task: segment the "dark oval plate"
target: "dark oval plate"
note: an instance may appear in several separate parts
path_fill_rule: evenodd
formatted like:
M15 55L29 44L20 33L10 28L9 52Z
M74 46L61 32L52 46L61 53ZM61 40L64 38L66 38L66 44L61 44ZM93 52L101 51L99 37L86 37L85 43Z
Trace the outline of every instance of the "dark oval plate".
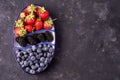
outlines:
M13 44L12 42L13 46L13 49L14 53L13 51L16 60L17 62L24 71L30 74L37 74L43 71L47 68L51 61L54 55L55 47L55 29L54 24L52 28L52 29L49 30L43 29L30 33L29 33L24 36L28 36L30 35L42 33L46 32L50 32L52 34L53 38L53 39L50 43L49 41L41 42L40 42L34 45L28 45L24 47L20 46L16 41L15 39L16 37L14 33L14 29L15 27L14 25L12 38ZM25 7L20 13L26 8L28 7ZM36 5L34 6L41 7L37 5ZM48 18L52 19L51 17ZM19 15L20 17L20 14ZM18 21L18 18L17 19Z

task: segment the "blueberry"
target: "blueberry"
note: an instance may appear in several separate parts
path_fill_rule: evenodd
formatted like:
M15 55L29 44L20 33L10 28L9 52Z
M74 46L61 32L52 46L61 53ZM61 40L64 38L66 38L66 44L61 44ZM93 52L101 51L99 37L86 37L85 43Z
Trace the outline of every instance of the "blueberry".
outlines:
M33 56L31 56L31 60L34 61L35 59L35 57Z
M19 53L21 51L18 49L17 48L16 53Z
M25 51L23 51L24 56L27 52Z
M20 65L23 65L25 63L22 61L21 60Z
M34 70L37 69L37 66L33 65L30 67Z
M48 65L43 65L45 66L41 69L45 70L46 69Z
M24 65L27 66L28 66L29 63L26 61L24 61Z
M51 45L47 45L48 49L50 46Z
M51 47L49 50L49 52L53 52L55 50Z
M38 48L37 51L39 54L41 52L41 48Z
M42 56L46 57L47 55L47 53L43 53L45 54Z
M38 63L38 60L36 60L32 62L37 63Z
M43 51L47 51L49 49L47 47L43 47L42 49Z
M51 56L49 59L48 57L48 61L51 62L52 58Z
M41 72L42 70L43 69L39 68L38 67L37 72Z
M50 63L48 61L48 59L45 59L44 63L46 64Z
M44 63L40 63L40 65L42 68L45 64Z
M34 56L33 55L32 51L31 53L29 53L30 56Z
M47 55L47 57L51 57L52 55L52 54L48 52Z
M54 52L51 52L52 55L54 55Z
M48 63L50 63L52 59L52 57L47 58L45 60L45 64Z
M20 62L22 60L19 58L17 58L17 61Z
M38 47L41 48L42 46L42 44L39 44Z
M29 72L30 68L28 66L27 68L26 66L25 71Z
M30 70L31 75L32 74L35 74L35 70Z
M24 57L27 58L29 56L25 54Z
M47 44L43 44L43 47L47 47Z
M41 55L36 55L36 58L39 59L40 59Z
M35 52L37 48L34 44L32 47L33 52L34 50Z
M26 65L22 64L21 67L24 68L25 66Z
M26 51L29 53L32 52L32 51L29 47Z
M44 54L42 52L38 54L42 56Z
M28 61L29 65L33 65L33 62L32 61Z
M21 52L18 52L17 55L17 57L21 57Z
M44 56L43 58L42 56L40 59L41 62L44 62L45 60Z
M36 57L37 59L41 59L39 58L44 54L37 54Z
M20 58L23 60L25 60L25 57L23 56Z
M37 63L34 64L36 65L34 66L39 67L39 64Z
M38 55L43 56L43 53L39 53Z

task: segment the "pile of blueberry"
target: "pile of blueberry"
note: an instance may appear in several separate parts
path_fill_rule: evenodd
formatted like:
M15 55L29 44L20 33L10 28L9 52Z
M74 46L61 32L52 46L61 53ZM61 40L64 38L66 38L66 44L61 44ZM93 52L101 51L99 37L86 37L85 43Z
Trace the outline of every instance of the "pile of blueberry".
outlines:
M32 74L40 73L42 71L46 69L48 65L51 61L53 57L54 53L54 49L52 45L48 44L40 44L38 45L33 45L32 47L25 50L23 50L17 49L16 52L16 57L17 61L25 72Z

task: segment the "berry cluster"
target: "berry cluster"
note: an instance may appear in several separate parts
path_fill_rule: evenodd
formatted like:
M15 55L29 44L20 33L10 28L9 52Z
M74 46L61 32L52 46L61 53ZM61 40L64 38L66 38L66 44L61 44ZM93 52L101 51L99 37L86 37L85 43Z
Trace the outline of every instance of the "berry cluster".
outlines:
M38 73L46 69L48 65L51 61L53 57L54 52L54 48L49 44L40 44L37 46L33 45L32 48L29 48L25 50L16 50L17 63L18 62L20 64L24 71L28 72L26 73L34 74Z
M46 30L52 29L53 25L53 21L49 16L49 12L43 7L36 6L32 4L28 6L20 13L20 16L19 16L17 21L16 22L15 29L14 27L14 32L15 36L23 36L30 32L31 32L43 29L48 29Z
M16 42L18 42L20 46L23 46L24 47L28 45L34 45L41 42L45 42L45 41L49 42L53 41L53 36L51 32L47 31L42 33L37 33L29 35L22 37L24 36L20 36L15 38Z

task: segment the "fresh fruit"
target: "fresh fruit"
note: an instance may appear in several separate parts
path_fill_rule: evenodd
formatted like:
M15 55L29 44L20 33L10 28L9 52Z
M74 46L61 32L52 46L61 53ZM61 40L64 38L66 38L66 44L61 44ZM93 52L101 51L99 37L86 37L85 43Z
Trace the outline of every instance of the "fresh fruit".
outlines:
M47 31L43 34L45 34L46 40L47 41L51 42L52 40L53 42L53 36L51 32Z
M30 45L34 45L38 43L34 37L34 36L31 35L27 37L27 39Z
M27 41L25 37L16 37L16 40L19 44L20 45L24 47L27 45Z
M44 21L44 29L49 29L47 30L52 29L53 23L52 19L47 19L49 20Z
M26 40L26 42L27 44L34 45L41 42L44 42L47 41L50 42L53 41L53 36L52 33L48 31L45 32L43 33L35 33L35 34L31 34L31 35L24 36L25 39L24 40ZM18 42L19 43L19 38L18 37L22 37L19 35L19 28L20 28L21 31L21 28L19 27L18 28L15 28L16 34L18 36L16 39L16 42ZM27 25L27 26L25 26L25 30L27 30L27 31L31 32L33 28L31 25ZM22 28L22 29L24 29ZM17 34L18 33L18 34ZM44 46L45 47L45 46Z
M33 25L34 24L36 19L35 20L35 15L34 14L30 14L28 15L27 15L25 19L25 23L29 25Z
M36 6L32 4L27 7L27 11L30 13L36 12Z
M31 4L25 8L20 14L16 22L16 24L14 30L14 34L15 34L14 38L15 42L14 43L16 55L16 59L17 61L20 65L22 69L26 72L30 74L36 74L41 72L46 69L48 65L51 61L53 57L54 51L54 42L52 42L54 38L52 33L55 33L53 28L53 32L49 31L49 29L52 29L53 25L53 21L49 16L49 12L43 7L36 6L32 4ZM46 30L42 30L40 29L48 29ZM39 30L40 30L42 31L36 31ZM34 31L36 32L33 32Z
M31 25L26 25L25 28L27 31L28 32L32 32L34 29L35 28Z
M17 53L16 57L17 55L17 60L18 62L24 70L25 71L28 73L33 74L39 73L40 72L44 70L45 68L46 70L46 68L51 61L52 60L52 56L53 56L51 52L49 52L50 47L52 49L54 48L50 46L52 45L48 44L39 44L38 46L36 45L37 46L32 46L32 47L37 49L33 50L34 49L30 48L24 50L17 50L16 53L17 51L16 55ZM39 49L42 51L40 52L36 52L36 50L37 50ZM28 53L28 49L32 52L30 53ZM42 49L45 48L49 48L45 50ZM26 59L25 56L25 55L27 55ZM46 56L43 55L46 54ZM52 51L54 51L53 49ZM40 46L42 47L39 47ZM33 55L30 55L31 54Z
M37 12L36 12L39 17L43 20L47 20L49 17L49 12L47 10L46 11L44 7L40 7L42 8L37 8Z
M16 22L16 27L24 27L24 22L20 19L14 22Z
M26 29L20 27L16 27L14 30L14 34L17 36L23 36L27 33L26 30Z
M36 46L34 45L33 44L32 49L33 51L37 50Z
M42 42L46 41L46 39L44 35L44 33L38 33L37 37L40 42Z
M35 23L35 29L38 30L42 29L43 25L43 22L41 20L37 20Z
M25 12L21 12L23 13L20 13L20 18L23 19L26 17L26 13Z

